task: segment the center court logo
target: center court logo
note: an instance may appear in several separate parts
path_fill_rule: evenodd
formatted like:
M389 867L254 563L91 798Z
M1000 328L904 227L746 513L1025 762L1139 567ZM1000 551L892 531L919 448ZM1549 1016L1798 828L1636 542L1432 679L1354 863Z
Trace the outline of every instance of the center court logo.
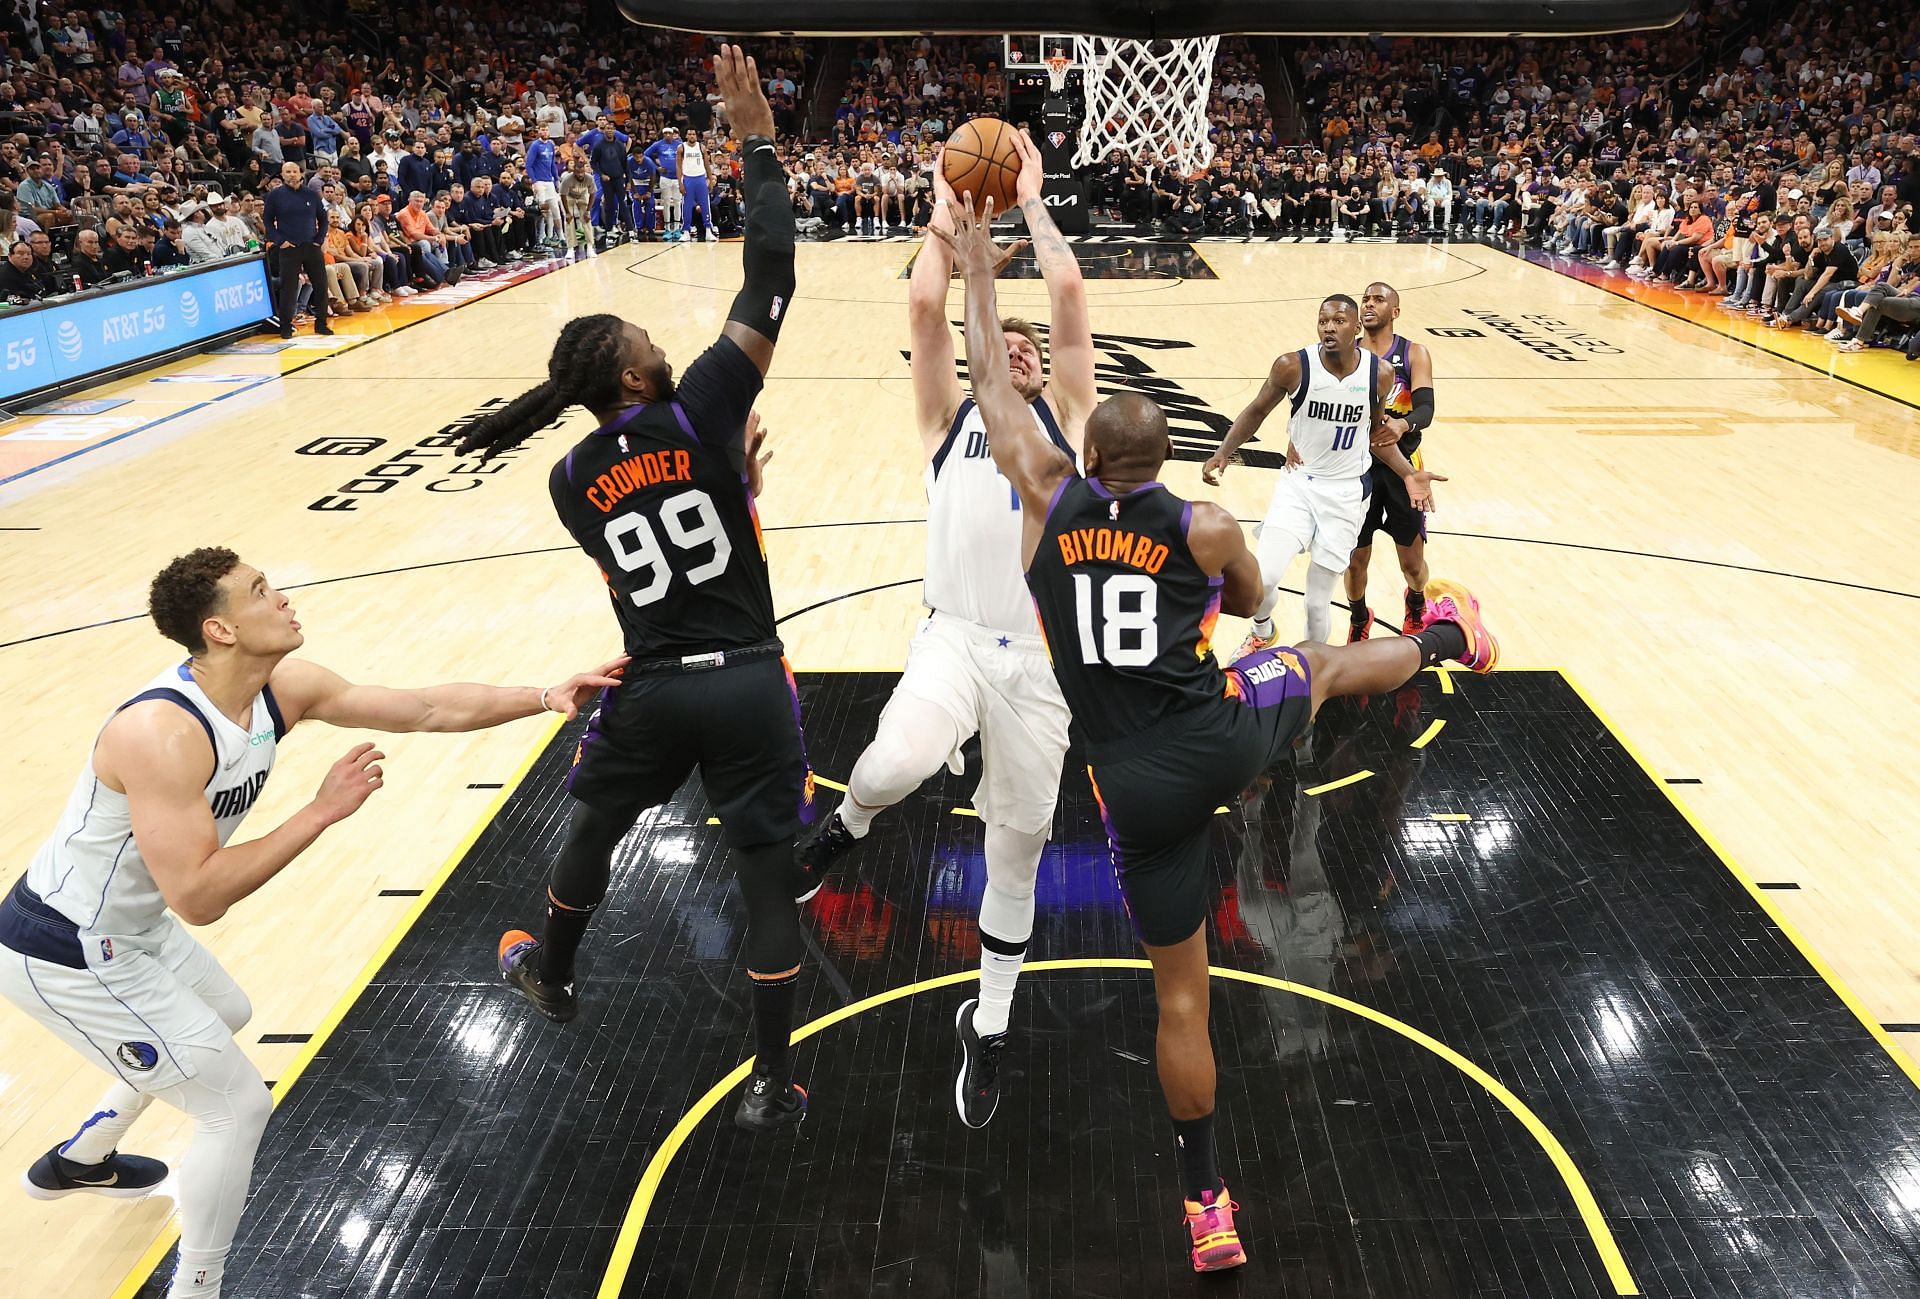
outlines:
M62 322L56 331L55 342L62 355L70 362L78 360L84 348L84 341L81 331L75 322L70 319Z
M197 296L189 290L183 290L180 295L179 304L182 317L188 328L197 327L201 313Z

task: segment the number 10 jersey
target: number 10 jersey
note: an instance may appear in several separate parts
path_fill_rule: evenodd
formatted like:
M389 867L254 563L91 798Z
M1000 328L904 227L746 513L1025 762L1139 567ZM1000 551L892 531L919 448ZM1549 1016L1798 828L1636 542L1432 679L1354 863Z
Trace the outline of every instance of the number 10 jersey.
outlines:
M732 341L723 337L691 364L672 399L628 409L578 442L550 473L549 491L560 519L582 549L596 562L610 590L628 654L641 662L754 646L775 639L773 602L759 522L744 479L744 424L763 383L758 369Z
M1069 477L1054 495L1027 577L1057 681L1088 746L1108 746L1226 695L1225 676L1212 654L1211 639L1219 613L1223 579L1203 572L1186 543L1192 505L1153 482L1117 498L1096 479Z

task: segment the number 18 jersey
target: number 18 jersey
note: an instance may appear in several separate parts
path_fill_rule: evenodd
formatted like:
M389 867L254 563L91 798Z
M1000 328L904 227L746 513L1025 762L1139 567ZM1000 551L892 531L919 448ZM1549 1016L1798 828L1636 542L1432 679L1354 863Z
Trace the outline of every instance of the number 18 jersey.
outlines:
M583 438L553 469L548 483L554 506L567 530L599 567L612 596L627 653L640 662L753 646L775 638L773 600L757 514L742 474L745 418L763 383L758 370L731 340L722 338L690 366L673 401L635 406Z
M1211 639L1220 608L1222 577L1208 575L1194 559L1186 541L1192 505L1154 482L1117 498L1095 479L1066 479L1053 499L1027 577L1056 678L1085 741L1101 746L1145 731L1159 722L1225 696L1225 677L1212 653Z

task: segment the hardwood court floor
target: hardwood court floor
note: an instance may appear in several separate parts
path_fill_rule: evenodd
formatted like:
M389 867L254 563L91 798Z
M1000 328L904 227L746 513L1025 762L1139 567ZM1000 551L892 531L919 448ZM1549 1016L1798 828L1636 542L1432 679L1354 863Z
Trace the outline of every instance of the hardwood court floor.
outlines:
M1241 1205L1249 1266L1196 1285L1184 1259L1154 1055L1152 1004L1079 755L1067 762L998 1114L984 1132L965 1131L951 1113L952 1020L979 966L975 916L986 873L966 779L942 774L886 817L808 905L795 1072L813 1099L799 1131L758 1139L731 1126L750 1031L735 969L743 915L705 793L694 780L625 840L580 968L581 1016L549 1025L488 975L485 957L501 931L527 919L565 823L563 776L585 722L562 729L278 1111L260 1161L276 1172L237 1244L228 1283L247 1299L405 1299L451 1292L483 1299L772 1299L784 1295L1119 1299L1196 1292L1277 1299L1574 1299L1639 1293L1689 1299L1905 1294L1920 1286L1920 1255L1902 1232L1908 1188L1920 1187L1920 1110L1909 1082L1559 673L1504 672L1487 679L1429 674L1392 694L1324 709L1312 737L1214 816L1209 932L1219 1053L1222 1170ZM811 755L822 773L848 771L873 731L894 673L800 673Z
M1318 299L1384 277L1402 290L1402 330L1434 350L1439 406L1430 463L1446 474L1431 555L1434 571L1470 582L1490 608L1512 666L1566 666L1661 775L1675 781L1701 824L1747 869L1880 1024L1920 1024L1920 889L1911 839L1920 706L1906 663L1920 637L1920 587L1906 558L1920 483L1920 445L1912 409L1488 248L1208 244L1200 250L1218 278L1111 278L1088 284L1111 380L1145 388L1174 410L1185 461L1168 468L1174 490L1200 495L1195 449L1250 398L1274 353L1308 343ZM198 544L231 544L295 594L312 657L357 678L406 684L461 678L545 684L616 649L598 578L553 522L543 479L557 448L587 426L580 412L489 474L456 463L444 445L448 425L539 380L554 332L572 314L613 309L648 326L681 368L718 332L739 273L735 247L631 248L492 296L0 489L0 529L0 574L0 682L10 734L0 858L21 866L50 826L101 716L171 656L141 616L146 580L169 556ZM797 667L897 669L918 607L925 510L905 359L905 245L802 247L799 291L762 408L777 447L763 513L780 611L819 607L782 627ZM535 721L476 736L390 739L387 789L207 936L257 1006L246 1040L269 1079L281 1078L308 1047L259 1037L313 1034L409 917L414 901L551 731ZM0 1292L109 1295L164 1223L168 1202L31 1204L15 1194L0 1225ZM0 1169L23 1167L84 1117L104 1075L0 1012ZM254 816L266 828L307 799L328 763L360 737L317 729L294 736ZM1215 494L1246 519L1261 514L1272 474L1244 466ZM129 1146L177 1158L183 1127L156 1107ZM1024 280L1003 287L1007 308L1046 316L1043 286ZM1398 577L1379 555L1371 595L1378 608L1398 606ZM232 371L231 356L174 367Z

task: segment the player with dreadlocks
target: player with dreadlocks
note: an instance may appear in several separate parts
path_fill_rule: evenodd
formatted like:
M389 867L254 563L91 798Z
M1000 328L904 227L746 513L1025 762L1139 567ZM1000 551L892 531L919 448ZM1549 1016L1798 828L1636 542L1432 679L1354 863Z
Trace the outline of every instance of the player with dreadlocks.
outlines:
M730 123L741 137L747 202L743 283L719 339L691 364L677 386L666 356L646 331L613 315L590 315L567 323L550 355L547 381L469 428L461 449L497 456L578 404L600 421L551 471L549 493L564 525L605 576L632 661L618 687L602 694L567 781L575 805L549 884L544 935L508 931L498 947L502 975L544 1015L565 1022L577 1013L575 954L607 887L612 853L641 813L670 799L697 765L730 847L748 917L744 955L753 990L757 1060L734 1120L753 1130L800 1121L807 1097L789 1078L788 1051L802 943L796 905L818 887L793 861L795 835L812 819L812 780L803 749L797 698L775 629L769 579L753 502L759 486L758 423L752 415L795 284L793 215L773 143L774 123L755 63L737 46L723 45L715 64Z

